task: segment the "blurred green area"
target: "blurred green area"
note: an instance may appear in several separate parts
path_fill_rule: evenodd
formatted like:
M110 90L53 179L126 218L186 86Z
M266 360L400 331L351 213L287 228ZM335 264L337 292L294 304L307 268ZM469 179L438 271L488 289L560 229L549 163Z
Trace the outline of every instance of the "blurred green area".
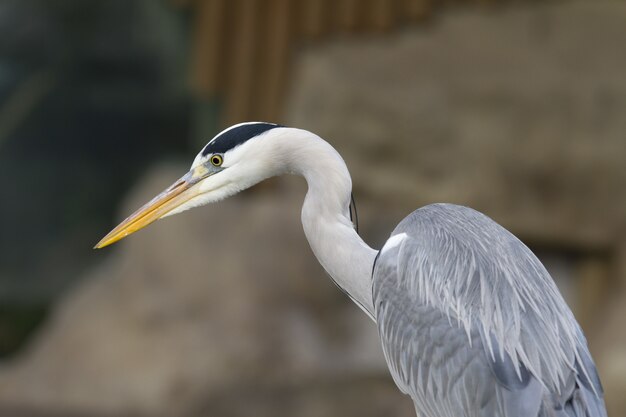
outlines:
M94 242L113 222L120 199L139 176L156 160L175 157L183 153L188 156L191 102L186 86L187 40L187 16L164 1L76 0L51 1L41 0L7 0L0 3L0 188L2 192L0 213L0 355L11 353L42 320L50 303L66 290L95 259L91 252Z
M48 312L48 305L41 305L4 304L0 306L0 360L9 359L23 346L27 343L34 330L43 323Z

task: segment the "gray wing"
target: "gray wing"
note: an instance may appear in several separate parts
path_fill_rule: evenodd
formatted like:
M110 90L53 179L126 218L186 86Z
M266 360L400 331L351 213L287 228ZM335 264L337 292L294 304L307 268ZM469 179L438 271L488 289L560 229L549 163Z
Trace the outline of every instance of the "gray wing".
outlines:
M439 203L417 210L400 223L379 254L373 272L373 301L384 353L394 379L401 390L412 397L419 417L476 417L480 416L527 417L606 417L601 385L581 330L545 268L528 248L510 233L487 217L469 208Z

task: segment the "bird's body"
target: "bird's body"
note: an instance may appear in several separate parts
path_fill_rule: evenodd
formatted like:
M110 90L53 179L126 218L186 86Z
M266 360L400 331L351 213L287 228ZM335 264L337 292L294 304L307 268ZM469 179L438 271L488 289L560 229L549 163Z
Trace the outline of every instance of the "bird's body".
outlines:
M418 209L400 223L380 252L373 273L373 302L384 351L397 386L412 397L419 415L445 417L494 416L545 417L602 416L604 407L600 396L602 390L582 332L546 270L532 252L514 236L485 215L465 207L447 204L435 204Z
M302 175L309 186L302 210L302 221L305 234L317 259L339 287L377 323L386 359L395 382L402 391L411 396L419 417L606 417L600 382L582 332L544 267L526 246L506 230L484 215L465 207L443 204L426 206L414 212L402 221L380 251L370 248L356 232L350 219L351 179L343 159L328 143L310 132L267 123L253 122L234 126L217 135L197 156L189 173L127 219L102 240L96 247L106 246L160 218L225 198L268 177L289 173Z

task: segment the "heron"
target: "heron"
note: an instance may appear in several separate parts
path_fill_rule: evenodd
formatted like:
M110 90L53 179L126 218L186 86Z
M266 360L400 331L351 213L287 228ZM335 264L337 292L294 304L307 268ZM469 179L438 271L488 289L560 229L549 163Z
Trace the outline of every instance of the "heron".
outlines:
M306 130L264 122L248 122L235 125L217 134L196 156L188 172L113 229L94 248L103 248L141 229L159 219L227 198L270 177L286 174L303 176L308 186L301 212L303 229L314 255L337 286L376 323L389 370L398 388L412 399L417 415L423 417L606 417L602 386L583 332L546 269L530 249L511 233L486 215L467 207L443 203L427 205L412 212L398 224L380 250L373 249L361 238L352 220L352 181L346 164L340 155L326 140Z

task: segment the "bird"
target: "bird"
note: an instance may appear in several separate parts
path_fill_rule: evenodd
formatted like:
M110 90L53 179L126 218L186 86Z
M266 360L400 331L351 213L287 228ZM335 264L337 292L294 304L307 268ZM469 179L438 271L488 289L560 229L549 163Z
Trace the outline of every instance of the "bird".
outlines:
M326 141L310 131L266 122L246 122L229 127L218 134L197 154L188 172L113 229L94 248L103 248L165 217L227 198L270 177L291 173L304 177L308 186L301 212L303 230L314 255L337 286L377 325L384 355L392 377L400 391L410 396L419 417L606 417L603 389L583 332L546 269L530 249L509 231L484 214L460 205L437 203L418 208L400 222L380 250L373 249L361 238L352 219L352 180L343 157Z

